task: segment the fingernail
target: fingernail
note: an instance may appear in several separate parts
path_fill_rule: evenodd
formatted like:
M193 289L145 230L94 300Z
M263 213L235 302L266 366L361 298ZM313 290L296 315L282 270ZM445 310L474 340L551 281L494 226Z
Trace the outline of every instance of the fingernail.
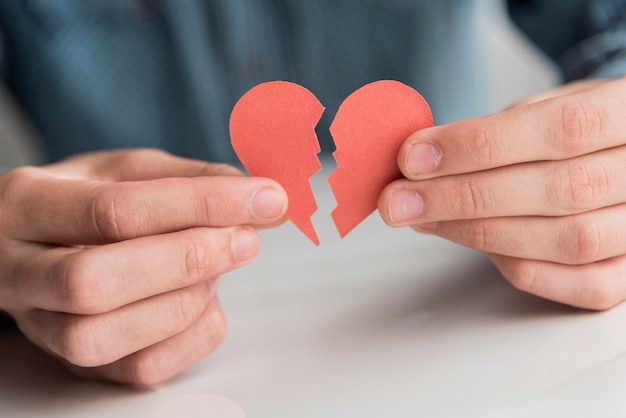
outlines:
M231 238L231 250L233 258L237 263L244 262L252 258L257 254L259 245L259 239L257 233L250 229L244 228L233 231Z
M418 142L411 145L406 155L405 162L406 166L411 173L415 175L430 173L436 170L439 166L442 156L441 150L437 145L430 143L422 143Z
M423 201L420 195L416 192L404 189L399 189L392 192L390 199L390 216L393 223L405 223L417 219L421 216L423 209Z
M275 219L282 213L285 205L284 195L274 188L262 188L257 190L250 196L249 203L249 208L251 215L258 219Z

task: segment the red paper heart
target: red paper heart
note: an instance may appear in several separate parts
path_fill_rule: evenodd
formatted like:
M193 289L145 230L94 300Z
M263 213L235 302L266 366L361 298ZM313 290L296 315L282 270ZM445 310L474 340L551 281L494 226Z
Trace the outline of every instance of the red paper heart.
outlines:
M378 197L386 185L402 176L397 164L397 155L402 144L412 132L434 125L430 107L420 94L410 87L397 81L383 80L368 84L355 91L342 103L330 128L336 149L333 155L339 167L328 178L338 205L331 214L341 238L345 236L376 209Z
M341 236L345 236L376 209L378 196L388 183L401 176L396 160L400 146L411 133L434 124L428 104L415 90L397 81L384 80L368 84L354 92L342 103L330 128L337 150L333 154L339 166L328 178L338 205L331 215ZM274 81L255 86L238 101L231 114L230 125L231 140L235 151L250 175L273 178L285 188L289 198L289 206L286 215L316 246L319 242L310 218L317 208L309 180L321 167L317 155L320 149L314 129L325 109L312 93L297 84L281 81Z
M288 196L289 204L286 215L310 240L319 246L319 241L310 218L318 208L309 181L312 176L322 168L317 155L321 150L314 130L320 119L324 108L317 98L309 91L298 84L281 81L276 81L257 85L247 92L234 106L230 120L230 132L232 145L241 162L251 175L272 178L283 186Z

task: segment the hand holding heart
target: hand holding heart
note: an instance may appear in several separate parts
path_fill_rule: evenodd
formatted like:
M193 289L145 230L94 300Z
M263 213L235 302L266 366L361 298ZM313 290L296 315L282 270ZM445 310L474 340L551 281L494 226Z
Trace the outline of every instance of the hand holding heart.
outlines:
M553 300L589 309L606 309L626 299L626 196L626 118L626 78L612 82L578 82L527 100L504 112L433 128L427 107L418 100L408 103L404 95L413 96L405 90L394 92L389 101L379 100L390 86L384 82L373 83L380 90L359 105L374 108L368 118L339 110L331 129L337 146L336 157L339 167L329 180L339 203L333 217L342 237L372 211L363 202L380 193L378 208L384 220L391 226L412 226L418 231L436 235L485 252L510 282L519 289ZM392 166L381 147L397 155L397 165L405 178L396 180L393 172L385 174L388 185L377 185L369 190L370 197L349 193L379 181L376 175L381 167ZM393 107L394 97L403 104L373 123L371 117ZM348 168L356 161L367 161L349 180ZM299 171L296 165L277 169L283 176ZM252 174L274 175L267 166L250 170ZM413 127L415 132L402 144L402 128ZM393 117L407 108L419 117L412 121L409 114ZM336 214L340 211L358 215L351 219L343 219ZM350 141L359 141L365 135L371 136L367 141L351 148ZM300 177L299 186L308 187L304 180L316 171L307 169L308 176ZM307 122L311 132L320 115ZM264 117L273 112L266 102ZM389 135L387 126L401 127ZM234 145L241 138L234 134Z
M154 384L174 376L212 351L224 338L226 326L217 296L218 275L249 264L256 255L259 243L255 228L275 223L283 217L287 204L284 190L272 180L246 177L233 167L183 159L155 150L133 150L87 154L49 166L20 168L0 175L0 308L11 314L26 337L64 363L73 372L82 377L140 384Z
M381 194L378 207L384 220L391 226L412 226L418 231L436 235L485 252L509 281L517 288L553 300L587 309L606 309L626 300L626 136L626 79L609 82L586 82L569 85L525 102L501 113L422 130L411 135L402 146L398 155L398 165L406 178L390 183Z

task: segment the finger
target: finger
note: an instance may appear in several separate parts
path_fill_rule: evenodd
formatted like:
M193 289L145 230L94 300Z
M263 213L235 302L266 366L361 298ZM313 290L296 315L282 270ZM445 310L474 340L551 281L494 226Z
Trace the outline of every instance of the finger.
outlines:
M626 205L619 205L577 215L562 217L514 217L438 222L414 226L418 231L436 235L454 242L485 252L525 259L549 261L563 264L576 265L586 264L626 254L626 235L619 232L626 230Z
M510 108L517 107L534 103L544 100L576 93L588 91L612 80L608 79L584 79L568 83L543 92L532 95L513 104Z
M178 157L158 149L136 149L130 150L102 151L78 155L46 167L53 174L67 178L85 178L116 182L127 181L139 181L171 177L227 176L244 176L238 168L224 164L212 163Z
M600 310L608 309L624 301L626 297L626 255L582 266L571 266L543 261L527 260L498 255L487 254L507 280L518 289L547 299L585 309Z
M104 380L146 386L156 385L173 377L208 355L222 342L226 334L226 324L222 310L217 301L213 301L206 308L198 320L190 327L184 331L170 338L123 358L116 362L95 368L82 368L69 364L69 369L80 377L88 379Z
M237 225L259 225L270 224L282 218L287 206L287 197L282 187L273 180L262 178L226 177L171 178L139 182L115 183L59 179L50 176L41 170L30 168L21 168L8 173L0 178L0 207L5 208L0 213L0 228L13 237L26 240L68 245L83 244L99 244L176 231L199 226L219 227Z
M399 180L387 186L380 196L379 209L383 219L391 226L401 226L435 221L520 216L560 216L578 213L623 203L626 199L626 147L619 147L564 161L528 163L475 173L418 181Z
M447 125L421 130L411 135L403 145L398 155L398 166L406 177L413 180L480 171L525 162L545 160L559 160L582 155L599 150L626 144L626 137L623 132L623 116L626 112L626 102L622 99L626 94L626 78L606 83L594 89L538 102L530 105L518 107L492 115L464 120Z
M108 312L136 301L199 283L245 265L252 261L259 249L259 238L254 229L247 227L231 228L196 228L170 234L145 237L79 251L62 248L42 251L40 247L33 245L22 247L15 263L21 267L14 272L14 283L13 298L23 306L37 307L45 310L79 314L96 314Z
M18 319L21 328L29 338L46 350L76 365L83 367L95 367L112 363L131 354L158 343L182 332L191 326L200 316L212 299L215 300L216 281L210 284L206 281L195 285L134 303L114 311L99 315L76 315L38 310L33 310L26 321Z

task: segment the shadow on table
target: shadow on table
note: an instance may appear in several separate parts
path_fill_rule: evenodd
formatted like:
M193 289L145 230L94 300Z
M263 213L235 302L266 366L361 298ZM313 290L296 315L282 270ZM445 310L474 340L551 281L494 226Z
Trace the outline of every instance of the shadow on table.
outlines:
M428 288L426 293L423 288L398 289L403 295L403 303L399 305L398 315L420 309L449 311L451 316L457 314L471 320L490 319L501 319L508 320L517 318L522 319L545 317L551 317L557 315L570 315L585 312L579 309L547 300L515 289L498 271L493 264L486 259L477 257L473 262L460 266L456 266L438 274L437 284Z
M84 381L74 377L57 361L41 351L22 336L17 334L0 337L0 417L44 417L48 418L93 417L148 417L152 418L197 417L246 418L243 409L233 401L221 395L206 393L175 393L159 387L149 389L99 382Z
M336 322L334 332L345 335L362 333L380 332L384 333L394 329L398 323L404 324L398 332L405 332L411 328L422 330L425 321L429 322L428 329L438 332L448 332L458 328L505 325L514 323L546 320L551 318L586 315L591 315L595 313L582 310L547 300L517 290L504 279L491 262L481 257L476 257L470 262L437 270L432 277L413 277L400 279L365 306L350 313Z
M54 416L55 407L61 410L67 408L66 402L71 399L76 406L92 406L99 401L113 397L135 396L150 391L104 383L88 382L80 382L66 371L60 363L43 352L32 344L17 332L15 334L0 336L0 393L3 399L3 410L7 407L5 400L10 399L18 414L20 409L34 413L33 401L37 403L41 409L41 416Z

